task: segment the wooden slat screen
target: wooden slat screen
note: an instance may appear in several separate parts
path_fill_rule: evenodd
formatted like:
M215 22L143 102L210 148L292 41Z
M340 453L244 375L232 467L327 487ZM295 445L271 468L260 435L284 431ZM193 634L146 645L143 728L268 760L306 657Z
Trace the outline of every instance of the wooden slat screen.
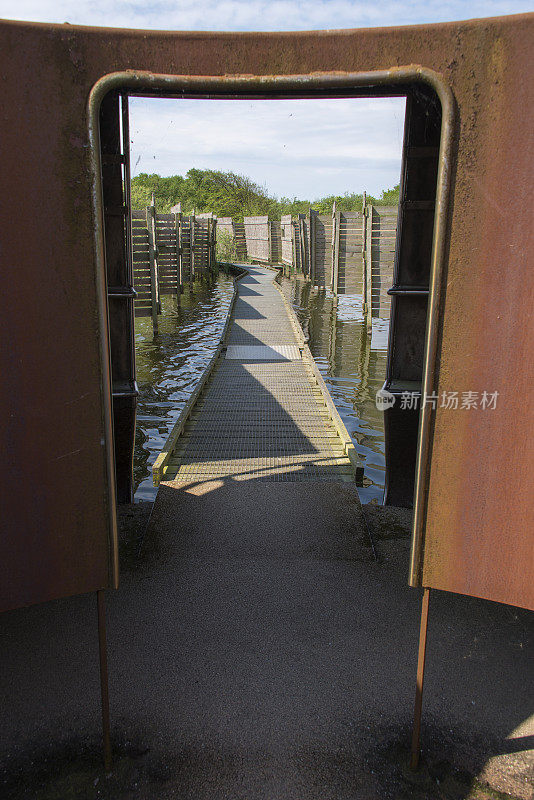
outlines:
M146 221L146 212L140 211L132 211L132 242L133 260L134 288L137 293L134 306L135 312L135 316L151 316L150 274L149 255L148 232Z
M281 262L287 265L293 266L293 251L292 228L292 219L291 215L283 215L280 222L281 228Z
M270 221L269 226L270 226L271 246L271 264L280 264L282 257L281 224L277 221Z
M319 287L332 288L332 219L331 215L316 214L314 217L314 224L315 234L314 238L315 254L315 282Z
M159 284L161 294L171 294L177 292L178 275L177 271L178 267L177 249L176 242L176 223L174 214L158 214L156 216L156 245L158 256Z
M363 216L361 212L340 213L339 258L338 281L338 294L363 294Z
M391 297L386 293L392 285L396 242L398 206L373 206L372 238L372 315L386 319L390 319Z
M250 260L269 263L270 259L269 232L269 220L267 216L257 216L253 217L244 217L244 225L247 253Z

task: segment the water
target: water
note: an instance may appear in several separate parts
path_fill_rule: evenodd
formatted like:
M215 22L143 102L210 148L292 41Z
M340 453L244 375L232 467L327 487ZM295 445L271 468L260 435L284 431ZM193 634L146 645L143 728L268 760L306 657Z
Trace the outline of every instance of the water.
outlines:
M351 437L364 470L363 485L358 488L362 502L383 501L385 466L383 412L376 409L375 396L384 383L386 367L389 321L373 318L372 336L368 336L364 322L361 297L351 295L334 297L329 293L317 289L302 280L281 278L281 285L286 297L290 300L304 330L310 336L308 344L340 415Z
M178 308L176 295L162 296L162 313L159 317L159 334L153 335L151 317L135 318L136 360L136 373L139 390L134 462L135 501L154 500L157 490L152 484L151 467L162 448L181 410L192 393L202 373L218 345L233 292L233 280L221 274L214 285L195 284L192 296L186 287Z
M136 318L136 366L139 391L134 466L136 500L153 500L157 490L152 486L151 466L164 444L181 410L190 396L219 342L232 294L232 280L221 274L213 287L196 285L192 297L186 289L178 309L175 296L163 296L158 335L153 337L151 318ZM388 321L374 319L372 336L368 336L365 328L360 298L348 295L335 298L328 293L313 288L305 281L281 279L283 291L291 302L305 331L310 337L309 345L331 395L352 439L364 470L363 485L359 489L362 502L382 501L385 463L384 452L383 414L375 408L375 394L384 382L388 331Z

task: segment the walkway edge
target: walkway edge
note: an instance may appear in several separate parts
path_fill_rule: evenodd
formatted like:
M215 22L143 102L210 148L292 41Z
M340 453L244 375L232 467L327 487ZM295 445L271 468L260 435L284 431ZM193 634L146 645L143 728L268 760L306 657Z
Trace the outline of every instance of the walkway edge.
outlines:
M273 281L282 298L293 327L298 337L301 341L302 357L312 374L323 396L324 400L332 419L334 425L343 444L345 452L355 470L359 465L358 455L347 429L341 418L309 347L304 333L297 316L291 304L285 295L278 281L280 270L277 270L277 274Z
M225 345L225 341L238 292L236 282L249 273L245 268L232 264L231 269L239 274L233 276L233 295L228 308L225 321L217 347L212 357L200 377L193 392L180 413L168 437L162 450L157 457L152 467L153 484L156 488L164 478L166 467L179 438L192 411Z

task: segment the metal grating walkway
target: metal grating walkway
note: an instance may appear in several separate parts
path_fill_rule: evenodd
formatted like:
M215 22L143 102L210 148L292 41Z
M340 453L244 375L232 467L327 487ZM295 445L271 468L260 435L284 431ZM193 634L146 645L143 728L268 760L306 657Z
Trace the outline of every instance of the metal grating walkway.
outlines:
M318 480L354 481L353 469L325 401L325 397L308 364L301 357L302 341L298 337L281 294L273 284L275 276L272 270L251 265L247 275L237 282L237 295L223 351L215 364L203 391L193 408L165 468L165 481L190 483L224 478L239 480L297 481Z

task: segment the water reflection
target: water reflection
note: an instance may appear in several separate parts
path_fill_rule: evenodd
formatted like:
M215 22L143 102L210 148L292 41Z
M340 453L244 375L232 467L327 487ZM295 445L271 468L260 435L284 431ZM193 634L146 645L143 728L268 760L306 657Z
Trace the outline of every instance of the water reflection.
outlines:
M176 296L163 296L158 335L153 336L151 318L137 318L135 322L136 352L136 372L139 391L134 462L135 500L154 499L157 489L152 486L151 468L178 416L194 389L202 372L209 361L219 341L232 295L233 287L231 279L221 274L213 286L195 284L193 295L186 288L178 306Z
M360 297L346 295L334 298L331 294L315 289L306 281L282 279L282 288L294 307L303 328L310 337L309 345L338 410L352 438L364 470L363 486L358 489L363 502L382 501L385 469L383 415L375 406L375 394L384 382L389 322L377 318L373 320L372 336L367 335ZM136 318L136 366L139 394L134 464L136 500L154 499L157 490L152 486L151 467L219 341L232 293L232 280L221 274L214 286L195 286L194 295L185 292L178 307L174 296L163 296L158 336L154 337L150 318Z
M309 336L310 348L340 415L353 441L364 470L363 486L358 489L363 502L382 501L385 471L383 413L376 408L375 397L377 391L383 384L385 376L389 324L387 320L373 319L372 336L366 333L361 297L350 295L335 297L300 280L281 278L281 284L284 292L294 307L302 327Z

